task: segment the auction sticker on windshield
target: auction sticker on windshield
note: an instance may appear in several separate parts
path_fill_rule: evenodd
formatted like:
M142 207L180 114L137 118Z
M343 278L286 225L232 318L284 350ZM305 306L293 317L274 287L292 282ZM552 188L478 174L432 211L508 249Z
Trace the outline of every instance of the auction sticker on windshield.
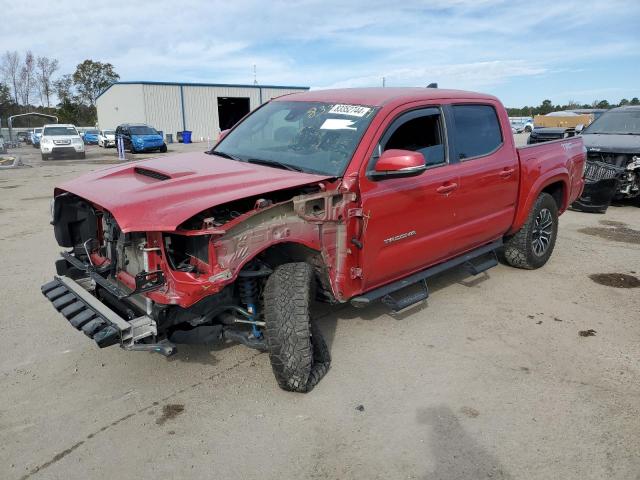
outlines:
M348 116L362 117L369 113L372 108L356 105L336 104L330 109L328 113L333 114L350 115Z

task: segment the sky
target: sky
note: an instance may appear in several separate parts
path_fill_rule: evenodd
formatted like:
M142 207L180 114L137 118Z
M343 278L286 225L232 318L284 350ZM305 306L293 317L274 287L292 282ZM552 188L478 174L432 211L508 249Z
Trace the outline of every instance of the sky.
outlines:
M262 1L246 0L204 1L181 0L83 2L43 0L38 5L39 14L25 14L24 4L7 0L0 0L2 19L11 19L11 28L0 28L0 50L32 50L34 54L55 57L60 61L60 73L72 73L85 58L112 63L123 81L158 81L253 84L253 64L260 84L308 86L312 88L331 88L381 86L383 76L387 86L423 86L436 81L440 87L480 91L496 95L507 106L539 105L546 97L556 104L572 100L582 104L604 99L617 103L621 98L640 97L640 0L616 1L565 0L505 1L500 0L366 1Z

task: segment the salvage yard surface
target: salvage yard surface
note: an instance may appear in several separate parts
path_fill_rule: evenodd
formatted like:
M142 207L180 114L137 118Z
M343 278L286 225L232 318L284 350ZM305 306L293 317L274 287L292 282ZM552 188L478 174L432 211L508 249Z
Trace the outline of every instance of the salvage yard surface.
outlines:
M362 311L346 306L327 310L319 321L334 358L330 372L308 396L281 391L272 376L268 356L242 346L181 347L177 355L168 359L154 354L126 352L116 347L101 350L64 320L40 294L40 285L51 279L58 250L49 221L49 201L55 184L116 161L114 150L88 149L87 160L41 161L37 150L27 146L17 151L29 168L0 171L0 306L0 479L206 478L237 479L631 479L640 479L640 207L611 207L604 216L570 211L561 217L558 242L549 264L537 271L521 271L501 265L474 278L457 269L431 280L429 302L393 317L380 305ZM206 150L206 144L168 146L175 152Z

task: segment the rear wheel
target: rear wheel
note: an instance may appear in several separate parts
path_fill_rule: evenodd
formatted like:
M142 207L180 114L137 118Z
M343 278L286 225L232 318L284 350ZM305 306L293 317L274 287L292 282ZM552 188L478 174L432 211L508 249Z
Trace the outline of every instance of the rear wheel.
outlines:
M546 193L541 193L534 205L523 227L513 236L506 240L501 252L502 258L510 265L517 268L530 269L537 269L546 264L553 251L557 235L558 223L558 208L553 197Z
M279 266L267 280L264 291L265 337L273 372L281 389L297 392L310 392L328 371L330 364L330 355L326 344L319 330L311 318L310 311L314 295L315 278L313 268L308 263L290 263Z

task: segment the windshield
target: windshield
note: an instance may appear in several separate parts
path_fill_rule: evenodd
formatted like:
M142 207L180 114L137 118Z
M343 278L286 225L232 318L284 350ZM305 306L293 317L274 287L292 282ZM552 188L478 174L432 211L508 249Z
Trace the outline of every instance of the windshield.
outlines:
M129 128L132 135L158 135L158 133L154 128L146 126L133 126Z
M367 106L312 102L276 101L267 104L250 115L223 139L216 147L215 151L244 161L259 161L266 163L283 164L302 171L334 176L341 176L376 112L375 108Z
M34 129L34 132L35 134L42 133L42 128L38 128Z
M85 132L85 134L96 135L98 134L98 131L96 130L89 130Z
M103 133L103 135L114 135L115 133L115 131L113 130L104 130Z
M635 110L609 111L602 115L584 130L582 134L640 134L640 109Z
M70 126L58 126L54 127L48 127L44 129L43 136L53 136L74 135L78 135L78 134L75 128Z

